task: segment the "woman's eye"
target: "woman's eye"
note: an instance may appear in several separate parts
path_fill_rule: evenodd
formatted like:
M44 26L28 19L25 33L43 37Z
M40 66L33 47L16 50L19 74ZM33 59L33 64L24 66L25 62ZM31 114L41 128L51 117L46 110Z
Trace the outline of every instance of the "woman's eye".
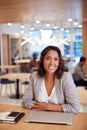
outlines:
M49 57L44 58L47 60L48 60L51 58Z
M58 58L53 59L56 61L58 61Z
M44 58L47 60L53 60L49 57ZM58 61L58 58L54 58L54 61Z

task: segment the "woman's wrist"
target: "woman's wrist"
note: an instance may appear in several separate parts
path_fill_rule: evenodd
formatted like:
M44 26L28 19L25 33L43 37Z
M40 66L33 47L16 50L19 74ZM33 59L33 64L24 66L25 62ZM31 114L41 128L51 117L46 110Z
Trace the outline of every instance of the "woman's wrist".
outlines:
M56 104L48 104L47 109L50 111L58 111L63 112L63 110L62 105Z

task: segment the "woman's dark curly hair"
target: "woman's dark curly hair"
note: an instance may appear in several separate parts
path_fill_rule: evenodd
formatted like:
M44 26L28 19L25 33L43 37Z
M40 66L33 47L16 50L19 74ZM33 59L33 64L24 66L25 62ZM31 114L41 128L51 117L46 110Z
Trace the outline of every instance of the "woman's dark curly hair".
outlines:
M44 68L43 61L46 54L51 50L53 50L57 52L59 57L59 66L55 73L56 76L59 80L62 76L64 71L68 71L67 67L65 67L63 58L62 57L61 52L59 48L55 46L47 46L41 53L41 55L39 63L38 71L37 71L39 76L42 77L46 74L46 72Z

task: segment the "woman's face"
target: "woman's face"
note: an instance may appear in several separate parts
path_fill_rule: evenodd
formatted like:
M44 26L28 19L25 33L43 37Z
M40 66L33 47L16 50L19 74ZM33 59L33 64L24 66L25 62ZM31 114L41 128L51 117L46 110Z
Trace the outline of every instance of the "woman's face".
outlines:
M57 69L59 65L59 58L58 53L54 50L50 50L45 56L43 61L44 69L45 69L47 73L54 73Z

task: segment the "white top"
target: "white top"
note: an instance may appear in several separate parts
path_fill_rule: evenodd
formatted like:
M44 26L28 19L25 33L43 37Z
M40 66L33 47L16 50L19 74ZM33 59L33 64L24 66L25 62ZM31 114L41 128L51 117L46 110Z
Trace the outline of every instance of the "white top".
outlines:
M69 112L78 113L80 108L79 100L78 97L75 84L74 84L71 74L68 72L64 72L62 77L60 78L62 79L57 79L55 76L55 84L51 93L50 96L48 96L45 85L44 78L45 77L39 77L37 74L37 72L35 72L31 74L31 76L29 84L29 88L25 94L22 99L22 106L26 108L31 109L33 101L41 102L45 102L55 104L61 104L64 112Z
M50 95L51 96L48 96L45 85L44 79L42 79L42 83L40 89L40 91L39 92L36 100L39 102L44 102L49 103L58 104L58 99L56 95L56 91L55 86L54 86Z

